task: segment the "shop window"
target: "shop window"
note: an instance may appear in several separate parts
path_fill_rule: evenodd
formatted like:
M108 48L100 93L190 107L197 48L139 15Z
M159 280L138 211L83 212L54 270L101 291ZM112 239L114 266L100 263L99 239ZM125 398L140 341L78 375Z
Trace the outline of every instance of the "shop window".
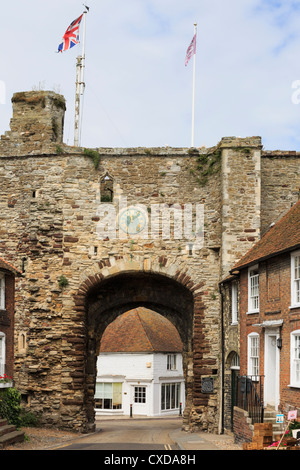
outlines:
M122 383L96 383L95 398L95 407L99 409L122 409Z
M180 396L180 383L165 383L161 385L161 410L168 410L177 409L179 408Z

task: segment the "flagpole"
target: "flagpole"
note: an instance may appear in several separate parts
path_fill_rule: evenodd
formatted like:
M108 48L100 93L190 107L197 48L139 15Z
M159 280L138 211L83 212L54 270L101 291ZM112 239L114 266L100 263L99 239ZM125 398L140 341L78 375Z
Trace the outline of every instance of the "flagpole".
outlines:
M79 55L77 58L76 69L76 83L75 104L75 118L74 139L74 146L78 146L79 144L79 129L80 107L80 87L81 67L81 63L82 59Z
M77 57L76 72L76 83L75 106L75 117L74 140L74 146L79 146L80 123L81 101L80 95L83 95L85 87L84 79L85 59L85 46L86 24L86 15L87 11L85 11L83 18L83 32L82 51L82 55Z
M194 137L195 117L195 93L196 73L196 51L193 52L195 52L193 55L193 88L192 107L192 130L191 143L191 147L194 147ZM194 26L194 36L196 36L197 32L197 23L195 23Z

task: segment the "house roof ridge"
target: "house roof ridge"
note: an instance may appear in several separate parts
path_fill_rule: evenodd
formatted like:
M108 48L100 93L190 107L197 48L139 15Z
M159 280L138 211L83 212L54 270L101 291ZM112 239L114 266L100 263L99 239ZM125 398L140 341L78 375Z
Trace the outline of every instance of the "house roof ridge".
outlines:
M140 311L137 309L135 309L136 314L143 330L150 345L150 348L151 346L153 353L155 350L155 348L151 341L147 332L140 316Z

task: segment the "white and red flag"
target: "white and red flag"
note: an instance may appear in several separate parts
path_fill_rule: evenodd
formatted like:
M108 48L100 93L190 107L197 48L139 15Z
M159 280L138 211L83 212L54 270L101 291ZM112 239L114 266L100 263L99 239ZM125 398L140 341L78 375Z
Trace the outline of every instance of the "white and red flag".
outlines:
M58 52L62 52L68 50L73 47L79 43L79 28L83 15L83 13L81 16L72 22L66 31L63 37L63 41L58 47Z
M195 33L193 38L187 50L185 62L185 65L186 67L191 57L195 54L196 54L196 33Z

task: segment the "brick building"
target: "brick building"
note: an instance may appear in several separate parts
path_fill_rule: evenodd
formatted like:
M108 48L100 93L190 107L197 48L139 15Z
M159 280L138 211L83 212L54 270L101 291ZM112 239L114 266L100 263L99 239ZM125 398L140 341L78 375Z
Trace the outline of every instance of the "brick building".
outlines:
M20 275L20 272L5 260L0 257L0 376L7 375L13 377L14 369L14 325L15 303L15 277Z
M249 376L254 384L261 381L263 392L262 396L264 407L271 407L285 414L292 409L300 409L300 229L300 200L276 223L270 227L264 235L231 270L231 275L226 281L228 296L233 316L239 314L240 342L240 376Z

